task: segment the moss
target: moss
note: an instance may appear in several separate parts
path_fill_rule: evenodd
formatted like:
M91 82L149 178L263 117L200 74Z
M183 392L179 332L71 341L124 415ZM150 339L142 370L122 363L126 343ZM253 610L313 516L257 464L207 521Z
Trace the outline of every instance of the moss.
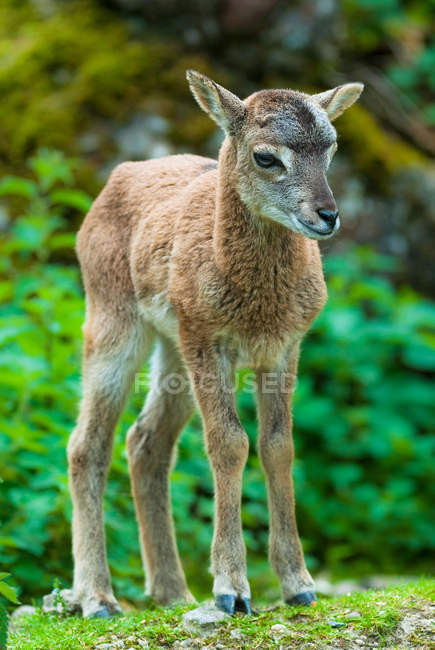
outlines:
M383 130L376 120L363 106L356 104L339 118L336 126L340 137L350 152L354 163L359 172L371 181L379 190L385 190L392 177L398 173L406 167L426 165L428 161L423 154L407 144L398 137Z
M184 73L186 67L195 66L209 72L210 65L200 57L184 57L176 45L159 40L140 40L131 36L127 25L120 22L117 16L90 3L74 2L56 5L56 11L41 22L32 3L23 1L18 12L15 2L8 1L0 9L0 93L3 99L0 121L0 171L22 171L25 159L41 146L55 147L74 155L81 153L79 136L89 128L99 136L104 148L93 155L92 163L97 168L112 152L114 145L110 137L110 125L125 122L134 111L145 110L153 98L176 123L174 133L185 133L180 141L192 140L195 144L210 133L210 129L201 118L195 120L191 128L186 128L190 114L197 111L189 95ZM165 101L160 101L163 92Z

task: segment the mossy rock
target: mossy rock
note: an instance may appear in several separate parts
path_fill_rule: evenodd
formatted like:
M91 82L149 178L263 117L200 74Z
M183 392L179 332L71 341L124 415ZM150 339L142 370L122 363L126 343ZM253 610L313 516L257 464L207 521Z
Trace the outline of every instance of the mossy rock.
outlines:
M422 166L427 167L429 162L422 153L406 143L396 135L385 131L371 114L361 104L356 104L342 115L336 125L341 140L350 153L355 167L364 177L368 179L377 190L383 193L387 190L393 177L400 173L405 168Z
M126 122L135 111L147 112L147 107L153 103L174 122L174 139L180 143L190 142L197 146L210 135L214 127L205 116L200 116L190 96L185 78L185 68L197 67L212 75L210 64L200 56L185 56L176 44L162 40L144 40L132 36L127 25L121 22L116 14L89 3L73 2L55 5L53 13L42 20L34 3L23 1L18 9L14 0L6 0L0 11L0 92L3 99L0 126L0 172L23 172L25 160L40 146L58 148L70 155L82 154L79 136L90 129L98 133L101 146L91 157L92 167L96 168L115 152L110 130L117 124ZM95 189L87 172L83 177L84 188L91 192Z

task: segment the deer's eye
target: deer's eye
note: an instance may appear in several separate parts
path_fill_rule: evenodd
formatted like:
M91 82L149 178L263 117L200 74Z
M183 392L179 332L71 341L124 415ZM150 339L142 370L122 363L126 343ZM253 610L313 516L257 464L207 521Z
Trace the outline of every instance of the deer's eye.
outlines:
M276 157L269 153L254 153L254 158L256 163L261 167L265 168L269 168L274 165L281 164L280 161Z

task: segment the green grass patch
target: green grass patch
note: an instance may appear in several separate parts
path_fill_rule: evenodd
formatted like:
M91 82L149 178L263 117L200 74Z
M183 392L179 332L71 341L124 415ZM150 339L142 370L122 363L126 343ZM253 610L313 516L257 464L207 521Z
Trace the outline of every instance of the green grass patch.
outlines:
M394 635L399 622L409 613L421 614L422 619L427 620L427 613L435 594L435 579L422 579L417 582L381 591L372 590L332 599L321 598L315 608L280 606L265 608L259 607L252 617L238 615L223 624L214 636L201 640L200 647L215 648L276 648L282 647L298 648L311 643L315 647L347 648L354 645L355 639L363 640L361 647L378 647L395 646ZM101 644L123 640L125 649L141 649L147 641L150 649L162 647L173 647L175 642L200 636L185 631L182 624L182 614L195 605L170 608L155 607L144 611L134 611L121 618L110 620L90 620L44 613L40 610L33 616L23 617L10 634L8 650L45 650L53 648L61 650L92 649ZM406 647L430 648L426 631L419 633L418 625ZM285 625L285 634L276 633L272 628L277 624ZM331 626L330 621L344 623L344 627L336 628Z

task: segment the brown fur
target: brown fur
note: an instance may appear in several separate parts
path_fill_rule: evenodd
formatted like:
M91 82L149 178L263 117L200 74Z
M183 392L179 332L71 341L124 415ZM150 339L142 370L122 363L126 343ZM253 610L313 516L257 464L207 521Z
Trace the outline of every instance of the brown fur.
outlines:
M74 505L73 546L75 565L74 591L85 615L91 615L106 607L111 613L119 609L110 587L103 528L102 497L111 451L113 432L134 375L157 339L158 344L153 357L153 382L143 411L128 435L128 456L149 594L163 603L190 598L176 548L168 486L176 439L194 407L191 385L203 418L207 448L215 478L216 517L212 553L215 595L250 596L240 516L242 474L248 451L248 440L237 415L232 391L234 369L242 364L256 369L261 429L259 448L268 486L271 527L270 559L281 581L285 599L313 586L305 566L294 515L290 399L301 339L326 301L326 289L316 240L330 235L316 209L336 209L325 175L336 134L327 117L328 109L336 114L354 102L362 88L351 83L325 98L326 93L311 98L295 91L260 91L244 101L198 73L189 73L189 81L199 103L228 133L217 162L189 154L117 166L80 229L77 246L87 297L83 378L83 400L78 423L69 443L70 481ZM274 169L258 169L251 155L260 148L283 159ZM166 376L175 372L186 384L177 395L162 388ZM279 378L278 386L267 392L260 387L271 371Z

